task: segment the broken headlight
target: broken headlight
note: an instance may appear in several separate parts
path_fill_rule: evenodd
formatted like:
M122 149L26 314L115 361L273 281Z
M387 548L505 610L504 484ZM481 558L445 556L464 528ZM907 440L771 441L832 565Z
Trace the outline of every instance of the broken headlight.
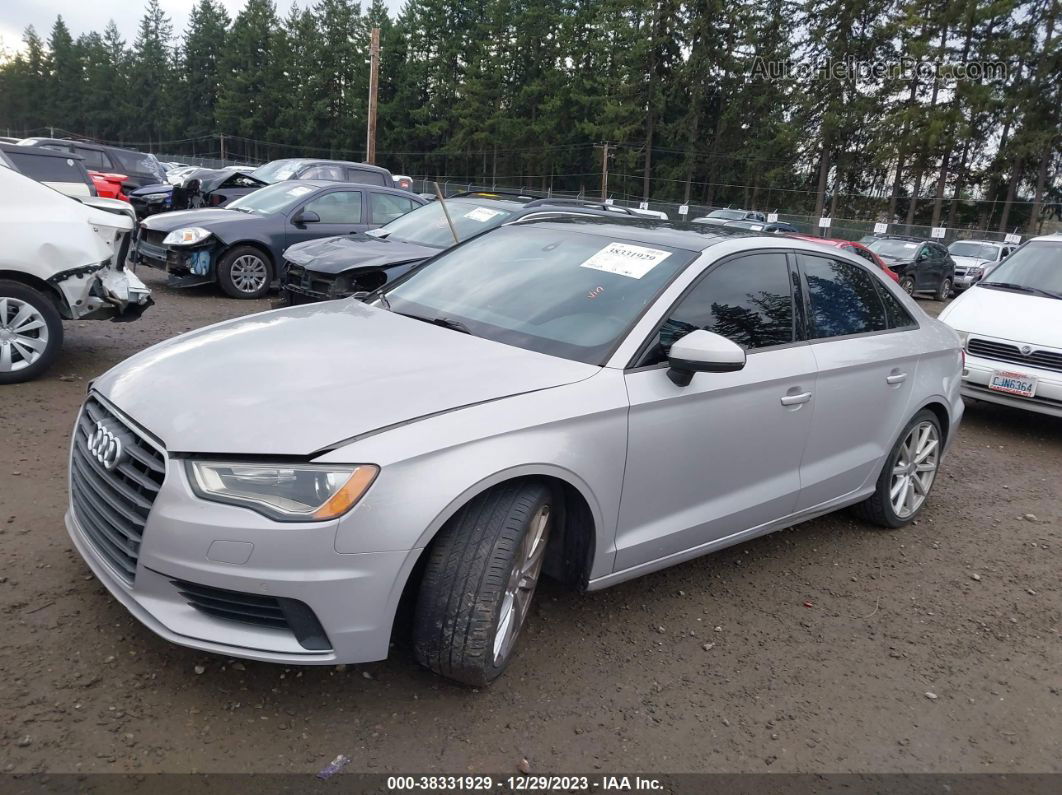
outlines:
M211 236L212 232L200 227L188 227L175 230L166 235L162 242L165 245L193 245L202 242Z
M204 499L246 507L279 521L323 521L336 518L352 508L368 489L379 470L374 465L344 465L227 463L208 461L188 461L186 465L190 483L198 496Z

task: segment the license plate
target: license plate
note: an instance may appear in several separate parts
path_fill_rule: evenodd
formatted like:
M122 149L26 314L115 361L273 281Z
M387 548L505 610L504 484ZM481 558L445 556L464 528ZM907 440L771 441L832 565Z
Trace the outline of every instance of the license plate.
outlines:
M995 371L992 376L988 385L989 389L1017 396L1029 398L1034 397L1037 380L1022 373L1003 371Z

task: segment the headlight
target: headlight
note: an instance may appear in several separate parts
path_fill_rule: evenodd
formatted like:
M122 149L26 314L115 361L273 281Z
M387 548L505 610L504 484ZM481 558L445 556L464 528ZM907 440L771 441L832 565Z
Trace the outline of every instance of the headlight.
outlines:
M367 491L379 471L375 465L345 465L224 463L207 461L187 461L186 470L195 493L203 499L246 507L278 521L323 521L333 519L347 512Z
M151 193L153 194L148 194L142 197L145 201L150 202L162 201L168 198L169 194L165 193Z
M189 227L175 230L166 235L163 241L163 245L192 245L203 241L211 236L211 232L205 229L198 227Z

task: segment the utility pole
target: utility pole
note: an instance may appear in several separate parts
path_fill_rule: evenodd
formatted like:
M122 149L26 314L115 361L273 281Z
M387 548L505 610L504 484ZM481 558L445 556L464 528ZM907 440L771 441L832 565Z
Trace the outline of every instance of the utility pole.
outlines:
M219 134L220 158L222 162L222 166L224 166L225 158L225 137L223 133Z
M379 60L380 52L380 28L373 28L371 35L369 91L366 154L366 163L375 164L376 144L376 126Z
M606 201L608 197L608 170L609 144L607 140L603 145L602 172L601 193L602 201Z

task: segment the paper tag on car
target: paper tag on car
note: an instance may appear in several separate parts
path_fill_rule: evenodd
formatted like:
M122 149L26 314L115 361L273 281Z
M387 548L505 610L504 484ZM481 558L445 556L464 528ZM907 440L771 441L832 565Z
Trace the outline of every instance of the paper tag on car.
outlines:
M294 186L286 193L290 196L294 197L298 197L306 194L312 191L313 188L305 186Z
M599 251L580 265L589 268L637 279L642 278L659 263L670 256L671 252L640 246L623 243L614 242Z
M482 223L488 222L502 213L499 211L483 207L477 207L466 213L464 217Z

